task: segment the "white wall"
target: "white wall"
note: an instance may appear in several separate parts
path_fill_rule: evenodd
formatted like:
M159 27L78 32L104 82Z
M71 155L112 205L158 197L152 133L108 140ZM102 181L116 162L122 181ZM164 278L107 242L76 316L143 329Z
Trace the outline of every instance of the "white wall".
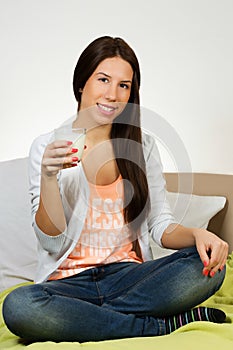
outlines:
M138 55L142 72L141 100L144 107L157 113L169 123L168 133L179 138L191 162L192 170L200 172L233 173L233 100L232 96L233 86L233 0L149 0L145 1L133 0L118 0L113 2L108 0L0 0L0 47L1 53L0 76L0 160L26 156L32 141L39 134L50 130L75 113L76 105L72 90L72 77L77 58L86 45L96 37L106 34L125 38ZM173 170L171 149L167 153L161 145L162 156L165 171ZM153 128L157 127L154 122Z

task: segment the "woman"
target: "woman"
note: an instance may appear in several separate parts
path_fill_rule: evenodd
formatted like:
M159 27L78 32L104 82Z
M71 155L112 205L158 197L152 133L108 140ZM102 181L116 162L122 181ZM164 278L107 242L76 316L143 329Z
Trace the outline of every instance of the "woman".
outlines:
M34 228L39 244L39 267L34 285L18 288L6 297L3 308L4 319L9 329L18 336L35 341L93 341L128 337L161 335L168 334L185 324L194 321L224 322L225 314L220 310L202 307L195 307L217 291L223 282L228 251L228 244L207 230L183 227L175 222L165 198L165 183L155 142L151 135L141 132L140 124L139 97L140 75L139 64L134 52L124 40L105 36L95 40L82 52L75 69L73 83L74 93L78 103L78 114L71 126L87 128L86 145L81 162L73 155L77 150L72 147L72 141L53 140L53 133L40 136L33 143L30 153L30 187ZM179 250L170 256L153 260L149 243L149 233L159 245Z

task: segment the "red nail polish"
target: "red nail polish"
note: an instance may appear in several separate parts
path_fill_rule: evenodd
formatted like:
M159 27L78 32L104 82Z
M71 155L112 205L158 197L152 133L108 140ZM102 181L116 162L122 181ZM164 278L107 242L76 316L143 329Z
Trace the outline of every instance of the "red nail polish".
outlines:
M76 148L72 148L71 152L74 153L78 152L78 149Z
M67 141L67 145L72 145L74 143L71 141Z
M214 277L215 273L214 271L211 271L210 274L211 277Z
M204 270L203 273L203 275L208 276L209 272L208 270Z
M72 162L78 161L80 159L77 157L72 157Z
M207 267L208 266L208 262L206 261L204 261L203 265L204 263L204 267Z

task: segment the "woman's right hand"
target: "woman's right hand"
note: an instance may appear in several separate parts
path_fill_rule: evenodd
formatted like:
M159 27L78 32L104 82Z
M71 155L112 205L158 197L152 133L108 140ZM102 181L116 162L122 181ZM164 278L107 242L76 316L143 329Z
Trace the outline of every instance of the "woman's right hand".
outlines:
M72 142L70 141L57 140L47 145L42 160L42 174L46 175L48 177L56 176L60 170L77 166L78 158L74 155L72 154L77 152L77 149L73 148L72 147Z

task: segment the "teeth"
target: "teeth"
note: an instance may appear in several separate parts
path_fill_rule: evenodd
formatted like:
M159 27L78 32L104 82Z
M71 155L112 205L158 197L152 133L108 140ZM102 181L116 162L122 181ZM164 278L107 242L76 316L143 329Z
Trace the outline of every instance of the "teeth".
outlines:
M100 104L99 103L99 107L103 110L109 112L113 111L115 109L112 107L107 107Z

